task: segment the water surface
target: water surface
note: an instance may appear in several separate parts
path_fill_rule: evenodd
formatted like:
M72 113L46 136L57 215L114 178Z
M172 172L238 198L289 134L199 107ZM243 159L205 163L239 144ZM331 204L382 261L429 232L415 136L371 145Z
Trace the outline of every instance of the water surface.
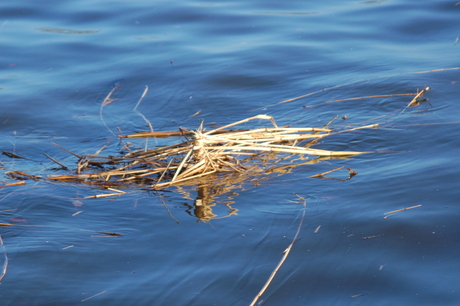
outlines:
M28 181L25 186L0 188L0 222L41 227L2 227L0 232L9 262L0 290L3 305L249 305L271 274L294 237L303 212L295 193L307 199L306 215L298 239L282 268L260 300L265 305L434 305L458 305L460 297L458 290L459 214L458 133L460 72L459 68L460 5L455 1L313 1L94 1L76 0L41 3L4 1L0 5L0 42L2 50L0 77L0 150L15 153L28 159L13 159L1 154L2 179L11 184L4 172L17 170L36 175L65 174L42 154L47 153L75 170L77 158L49 143L54 142L80 154L94 153L110 140L106 153L114 155L121 146L111 133L149 130L144 120L133 109L147 85L150 91L138 109L157 130L166 131L198 127L201 118L206 123L226 124L262 113L274 116L279 125L321 127L338 114L333 129L379 122L381 127L330 136L315 147L323 149L367 151L373 153L301 166L281 176L273 175L256 186L249 184L217 196L210 208L215 217L205 222L194 204L198 192L188 187L188 195L173 188L163 193L133 192L117 198L82 199L105 191L86 186ZM406 109L411 97L404 96L351 100L333 103L323 102L358 97L412 93L430 85L426 103ZM309 176L342 166L349 167L360 173L349 181L314 179ZM100 104L116 84L122 85L114 94L115 101L104 108L101 122ZM121 237L91 237L94 233L76 229L122 233ZM386 212L422 205L384 218ZM346 171L327 176L345 180L348 175ZM314 92L309 96L286 103L277 103ZM255 121L245 126L250 128L267 123Z

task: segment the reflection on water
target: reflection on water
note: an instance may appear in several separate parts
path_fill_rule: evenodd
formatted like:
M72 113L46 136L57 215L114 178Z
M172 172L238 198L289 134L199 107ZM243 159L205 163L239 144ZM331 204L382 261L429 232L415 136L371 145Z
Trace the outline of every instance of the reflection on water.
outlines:
M209 221L212 219L219 219L232 216L237 215L238 209L232 207L231 204L235 203L234 199L238 196L238 192L247 190L248 181L250 181L252 187L257 187L261 182L263 180L268 178L268 176L264 176L245 178L240 174L234 174L235 177L231 178L227 176L225 180L216 180L216 183L202 184L198 185L197 190L197 195L192 206L185 204L188 208L187 213L198 218L198 221ZM359 173L349 168L343 166L338 168L311 176L311 178L317 178L327 180L335 180L341 182L346 182ZM213 213L212 207L218 203L223 204L228 208L227 215L219 216ZM348 177L345 179L334 177L325 177L325 175L341 169L347 169L349 173ZM302 163L300 164L278 167L284 171L268 171L265 173L276 172L280 172L278 176L285 173L288 173L296 167L313 163ZM183 195L184 199L190 199L191 195L182 188L178 186L177 192Z
M196 217L201 221L209 221L213 218L218 217L218 215L214 214L211 208L216 205L215 198L220 194L208 185L209 186L200 187L199 186L197 190L198 194L194 202L193 207L189 206L188 213ZM226 216L222 216L218 218L228 217L233 215L237 215L238 209L231 207L231 205L235 201L231 201L232 197L228 197L224 202L226 206L229 210Z

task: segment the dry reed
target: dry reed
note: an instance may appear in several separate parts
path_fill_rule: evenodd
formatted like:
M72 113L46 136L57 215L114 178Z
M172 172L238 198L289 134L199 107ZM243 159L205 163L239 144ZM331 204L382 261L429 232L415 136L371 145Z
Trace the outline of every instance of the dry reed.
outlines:
M286 164L291 168L296 166L292 160L295 155L304 165L308 155L330 158L341 158L365 153L352 151L333 151L311 148L318 140L330 135L333 131L328 124L322 128L306 128L278 127L273 117L265 115L258 115L208 131L203 129L203 124L195 131L180 130L179 132L146 132L119 136L120 139L181 136L186 140L177 143L159 147L134 150L119 156L99 156L104 147L94 154L82 155L74 153L56 144L52 143L78 158L76 173L63 175L51 175L47 177L40 177L17 171L7 172L11 178L81 183L99 186L116 192L94 196L101 197L123 195L123 191L114 188L146 187L157 190L173 186L196 184L210 179L214 182L230 185L256 175L273 173L275 169ZM230 129L253 120L269 120L274 127L262 127L251 129ZM63 163L51 159L63 167ZM231 182L225 179L232 176ZM241 178L229 175L236 174Z
M264 294L266 290L269 286L277 273L281 267L283 265L296 241L302 227L303 222L305 218L306 210L306 202L305 198L294 193L299 199L298 203L299 202L302 203L303 207L302 217L301 218L295 235L292 241L289 245L283 252L283 256L280 261L276 267L272 272L266 283L255 297L251 303L250 306L254 306L262 295Z

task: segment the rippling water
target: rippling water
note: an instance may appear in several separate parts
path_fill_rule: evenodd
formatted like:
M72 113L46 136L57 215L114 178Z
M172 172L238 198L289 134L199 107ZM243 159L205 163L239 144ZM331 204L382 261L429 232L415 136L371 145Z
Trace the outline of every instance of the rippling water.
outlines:
M9 265L0 286L1 305L249 305L275 268L295 234L303 212L295 193L307 200L305 217L298 239L283 266L259 301L266 305L450 305L460 304L458 254L460 250L458 149L460 65L460 3L453 1L253 1L71 1L3 1L0 5L0 43L3 55L0 61L0 150L24 156L23 160L0 155L2 179L9 184L5 171L20 170L34 175L63 174L43 153L49 154L74 169L76 158L49 143L56 143L79 154L94 153L111 138L107 151L115 155L119 146L110 131L128 133L149 129L141 116L133 110L146 85L150 91L138 109L158 131L176 130L180 126L195 129L203 118L205 123L227 124L261 113L274 116L279 125L321 127L337 114L333 129L380 122L380 127L332 136L321 141L317 148L373 152L352 158L328 160L299 167L285 173L217 196L209 208L215 218L203 223L210 214L193 205L198 193L191 188L179 193L175 188L161 195L149 192L133 192L118 198L82 199L103 192L88 186L53 184L29 180L26 185L0 188L0 222L21 225L0 228ZM315 174L342 166L350 167L360 174L347 181L308 178ZM427 86L433 89L424 95L429 101L407 109L411 96L395 96L324 103L330 101L371 96L413 93ZM104 108L101 121L100 104L116 84L115 101ZM122 237L106 237L82 230L122 233ZM341 172L327 176L344 180L348 174ZM386 217L385 213L409 207L415 207ZM286 103L279 102L313 93Z

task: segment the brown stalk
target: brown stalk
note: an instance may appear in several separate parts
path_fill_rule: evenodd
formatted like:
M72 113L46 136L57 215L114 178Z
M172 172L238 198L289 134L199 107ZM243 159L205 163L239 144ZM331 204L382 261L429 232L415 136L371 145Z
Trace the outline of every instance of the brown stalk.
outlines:
M332 170L326 171L309 177L312 178L323 178L324 176L325 175L341 169L346 169L350 172L349 173L350 178L358 174L357 172L350 168L343 166L336 168Z
M84 302L88 300L98 296L107 292L107 290L103 291L99 293L89 297L85 299L81 300L81 302Z
M419 103L418 99L422 97L425 93L431 89L430 87L425 87L425 88L416 94L416 95L411 101L408 105L408 107L414 106L418 104Z
M160 199L163 205L167 211L170 217L178 224L179 224L179 222L172 214L170 210L166 204L162 195L160 195Z
M171 159L167 167L166 168L162 173L160 177L157 181L155 185L154 184L153 189L156 189L156 187L161 181L165 174L168 172L170 165L172 161L172 159Z
M379 98L388 97L407 96L413 96L417 95L413 93L408 93L406 94L400 94L382 95L369 96L361 97L351 98L335 100L326 101L323 103L331 103L347 101L358 100L362 99Z
M386 216L383 218L385 219L391 215L395 213L411 209L423 206L421 205L417 205L413 206L405 208L392 211L385 213Z
M86 155L84 159L81 159L78 163L77 173L80 174L82 171L83 170L88 167L88 166L91 162L91 158L92 158L96 158L100 153L101 152L106 148L109 143L109 142L102 147L93 155ZM92 157L90 158L87 157L90 156Z
M26 159L26 158L14 153L5 151L2 151L2 154L6 156L11 158Z
M118 192L116 193L108 193L98 194L91 196L85 197L82 199L95 199L111 197L124 195L122 194L125 192Z
M204 133L206 135L214 133L220 130L243 123L247 122L251 120L258 119L267 119L272 120L274 119L270 116L264 115L258 115L238 121L231 124L226 125L213 130L208 132ZM277 127L276 125L275 127Z
M67 170L69 170L66 166L56 160L47 154L45 153L43 153L45 156L60 166L64 169Z
M433 69L435 70L423 71L413 72L397 74L382 76L377 77L372 79L363 79L334 86L315 91L310 93L293 98L281 101L281 102L276 103L268 105L252 110L250 111L254 111L266 108L280 104L286 103L301 99L315 94L334 89L354 84L359 83L366 82L377 79L386 78L403 75L420 74L437 72L446 71L456 70L460 70L460 67L452 67L454 68Z
M12 178L16 179L25 180L29 179L37 181L38 180L42 179L42 177L38 176L31 175L21 171L9 171L5 173Z
M145 86L145 89L141 97L138 101L134 109L132 110L142 117L149 127L151 132L153 132L154 131L151 123L150 122L141 112L137 111L137 109L138 107L145 97L149 89L148 86ZM148 139L146 139L145 142L145 151L147 151L148 143Z
M20 181L18 182L12 183L1 185L0 184L0 188L12 186L25 185L26 183L26 181Z
M171 181L172 182L174 182L178 175L182 169L184 165L192 153L193 152L193 148L192 151L191 149L183 159L181 163L175 172L175 173Z
M139 132L134 134L126 135L122 135L118 137L123 138L162 138L173 137L188 136L192 136L194 132L188 131L187 132L183 131L169 132L154 131L152 132ZM227 130L223 131L219 131L215 133L217 134L222 133L226 133L229 131ZM234 130L235 132L242 131L247 131L247 129L242 129L238 130Z
M121 86L118 84L117 85L112 88L112 89L106 97L101 104L100 109L100 120L109 131L112 135L116 137L115 133L111 130L105 122L103 118L103 110L104 106L108 105L117 100L111 98L112 94Z
M306 211L306 202L305 198L302 197L296 194L295 194L303 205L303 211L301 219L296 233L292 241L288 247L287 247L283 253L284 254L282 258L276 267L273 271L265 284L253 300L250 306L254 306L258 300L265 292L269 285L270 285L276 274L279 270L287 258L293 246L296 241L299 234L305 217Z
M81 156L74 153L69 150L68 150L61 146L53 142L51 142L51 144L56 146L76 157L80 159L82 159L82 157Z

